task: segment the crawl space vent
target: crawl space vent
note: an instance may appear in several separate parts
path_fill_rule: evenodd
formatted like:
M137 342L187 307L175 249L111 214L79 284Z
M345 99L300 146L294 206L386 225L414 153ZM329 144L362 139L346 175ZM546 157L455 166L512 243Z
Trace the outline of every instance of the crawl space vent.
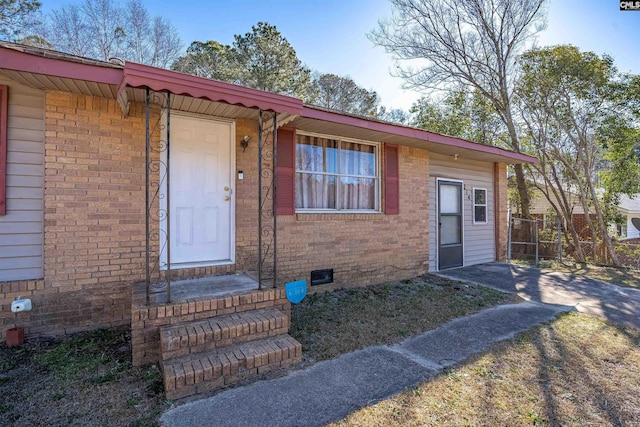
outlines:
M333 269L325 269L323 270L319 270L311 271L311 286L332 283L333 281Z

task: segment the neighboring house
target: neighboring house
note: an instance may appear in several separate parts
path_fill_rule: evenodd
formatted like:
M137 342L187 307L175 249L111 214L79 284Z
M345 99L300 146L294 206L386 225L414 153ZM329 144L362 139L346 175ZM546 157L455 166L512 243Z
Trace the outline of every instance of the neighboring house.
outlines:
M622 196L618 207L620 213L626 220L624 224L618 227L618 232L621 240L640 238L640 194L637 194L633 199L625 195Z
M620 240L632 239L640 237L640 194L633 198L622 195L618 206L618 210L620 214L625 220L622 225L611 225ZM572 222L578 233L583 239L590 240L590 235L588 229L584 211L577 195L571 192L566 192L569 198L569 202L572 207ZM553 208L545 196L535 190L532 199L530 212L533 216L541 218L545 220L550 216L555 217ZM593 220L595 220L595 214L591 213Z
M133 63L112 64L15 44L0 43L0 187L0 245L0 336L17 323L30 335L68 333L91 328L131 324L134 365L162 360L168 396L178 397L199 392L198 379L207 378L205 363L194 362L195 375L167 365L167 351L176 356L194 352L170 341L172 324L274 306L287 314L283 283L301 279L322 283L313 290L407 278L429 271L505 259L507 236L506 164L536 161L532 157L421 130L307 106L298 99ZM232 296L186 298L167 294L176 280L228 274L230 287L240 272L253 272L261 285ZM281 349L273 361L299 356L299 345L286 340L261 349ZM10 303L20 296L33 299L33 311L13 315ZM239 378L233 374L255 363L230 361L222 385ZM272 311L278 334L286 333L288 318ZM246 331L257 332L255 318L247 323ZM167 292L162 300L154 291Z

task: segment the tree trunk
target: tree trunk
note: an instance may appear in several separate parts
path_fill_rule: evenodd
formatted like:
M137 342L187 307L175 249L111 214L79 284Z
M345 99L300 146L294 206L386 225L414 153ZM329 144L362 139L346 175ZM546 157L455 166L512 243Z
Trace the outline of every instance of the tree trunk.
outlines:
M514 167L516 179L516 184L520 200L520 204L521 214L525 219L531 219L530 210L530 198L527 186L525 175L521 164L515 164Z
M602 237L611 258L611 261L614 266L619 266L619 261L612 241L609 235L607 227L604 220L604 215L600 206L594 186L589 181L589 189L591 196L593 200L593 204L596 214L599 226L601 230Z
M524 171L522 164L515 164L514 168L516 179L516 184L520 202L520 207L521 215L526 219L530 219L530 199ZM503 111L503 119L507 127L511 143L511 147L515 152L520 152L519 140L510 107L510 101L505 87L503 90L502 97L505 107Z

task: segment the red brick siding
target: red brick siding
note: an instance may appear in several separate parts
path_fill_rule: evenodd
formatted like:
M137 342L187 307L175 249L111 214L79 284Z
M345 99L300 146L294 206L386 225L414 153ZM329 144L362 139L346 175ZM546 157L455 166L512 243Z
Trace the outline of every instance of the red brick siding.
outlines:
M428 271L428 151L399 145L398 149L399 165L399 182L400 204L399 215L371 214L300 214L278 217L278 258L279 282L301 279L308 279L311 270L334 268L334 285L318 285L314 290L346 285L361 285L414 276Z
M494 222L495 232L495 257L496 261L505 262L507 257L508 233L508 213L507 190L507 166L503 163L494 163L494 200L495 204L494 208L495 216Z
M26 296L33 298L33 311L18 315L20 325L26 327L27 334L46 334L67 333L102 326L128 324L130 316L130 284L141 278L144 244L144 115L140 105L132 105L130 118L124 118L116 102L111 100L62 92L47 92L45 115L45 147L44 280L35 281L35 287ZM24 282L3 283L3 287L22 287ZM4 299L3 312L10 309L11 300Z

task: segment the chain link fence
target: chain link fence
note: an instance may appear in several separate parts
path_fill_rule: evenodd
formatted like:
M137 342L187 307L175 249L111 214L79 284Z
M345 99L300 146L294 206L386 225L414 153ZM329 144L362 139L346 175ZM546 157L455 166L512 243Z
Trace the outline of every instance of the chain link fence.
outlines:
M508 261L515 259L538 263L542 260L556 260L562 263L563 257L572 256L574 247L563 239L562 225L560 221L541 218L528 219L513 217L509 213L508 242ZM620 266L640 269L640 243L636 242L615 241L614 245ZM580 246L587 261L601 260L603 251L602 242L580 241Z
M515 259L534 261L537 265L541 259L554 259L562 262L563 254L562 230L560 221L550 221L543 218L524 219L524 218L513 217L509 213L508 242L508 260Z

